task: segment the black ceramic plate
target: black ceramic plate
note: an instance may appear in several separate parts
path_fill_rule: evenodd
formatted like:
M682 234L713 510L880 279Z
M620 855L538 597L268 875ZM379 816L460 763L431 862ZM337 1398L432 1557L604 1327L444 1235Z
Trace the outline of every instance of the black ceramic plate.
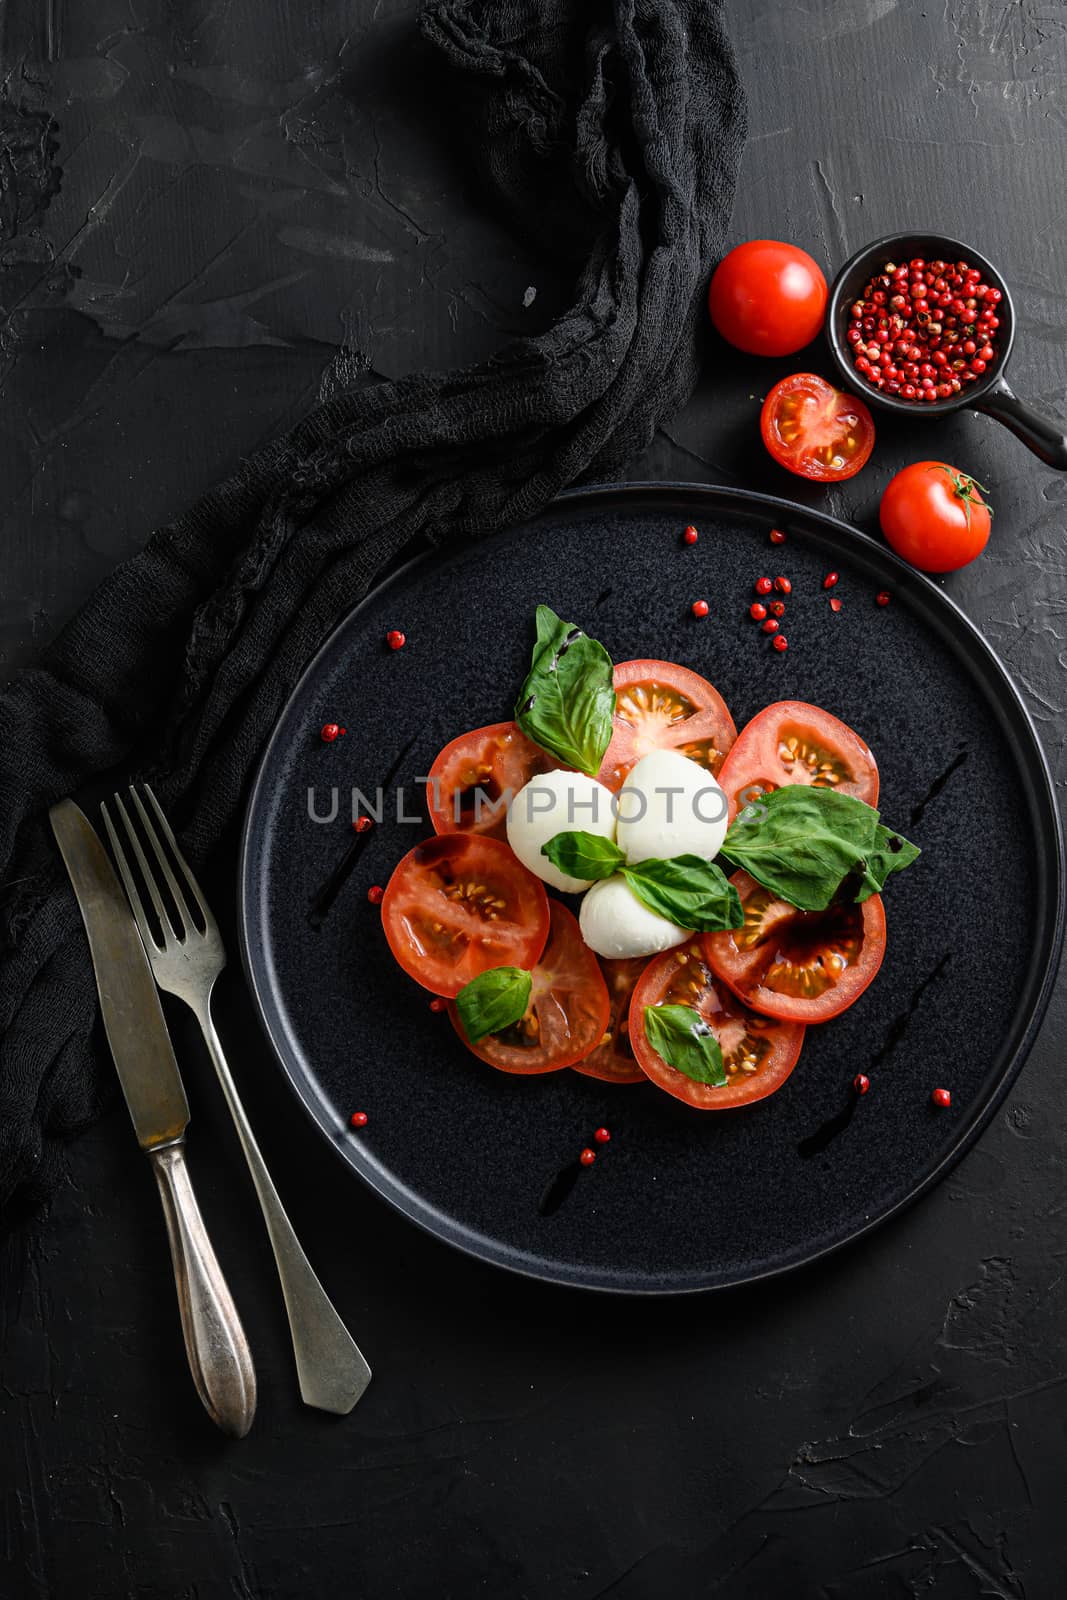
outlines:
M865 1233L942 1177L988 1121L1021 1065L1045 1006L1063 928L1062 844L1049 774L1024 704L990 648L944 594L873 540L826 516L756 494L680 485L614 487L565 497L530 525L406 567L356 609L327 642L298 685L268 746L248 809L241 864L240 909L246 967L269 1036L298 1097L338 1153L381 1197L438 1237L498 1265L570 1284L634 1292L677 1292L734 1284L794 1267ZM786 697L818 702L861 732L879 759L884 818L923 846L922 860L887 886L888 954L878 979L844 1017L809 1033L799 1065L779 1094L744 1111L701 1115L651 1086L606 1086L569 1071L521 1080L497 1073L469 1054L391 958L367 892L429 828L398 819L393 786L401 784L407 816L421 813L418 777L455 734L508 716L528 661L534 605L542 600L601 639L616 660L666 656L707 675L725 696L739 727L769 702ZM322 917L309 909L351 849L351 786L370 796L381 782L389 789L383 823L361 837L350 872ZM755 576L783 571L793 579L781 655L747 617ZM574 1157L602 1123L613 1139L572 1184ZM832 613L821 579L833 567L843 609ZM327 816L333 787L341 793L337 819L312 822L308 798ZM345 725L345 737L325 746L317 732L329 720ZM952 1089L952 1109L935 1111L929 1096L936 1085ZM870 1075L870 1094L856 1103L849 1086L858 1071ZM404 629L407 647L392 653L383 642L389 628ZM687 521L700 526L697 546L680 541ZM358 1135L347 1124L357 1107L370 1119ZM711 605L705 621L689 615L695 597ZM788 533L784 546L768 542L772 525Z

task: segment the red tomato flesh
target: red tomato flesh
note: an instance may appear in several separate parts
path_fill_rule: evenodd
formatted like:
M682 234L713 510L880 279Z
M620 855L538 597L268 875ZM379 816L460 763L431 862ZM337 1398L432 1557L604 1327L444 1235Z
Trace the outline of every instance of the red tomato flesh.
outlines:
M610 1012L603 1038L590 1054L574 1065L577 1072L608 1082L623 1083L645 1082L645 1075L637 1065L629 1036L629 1010L634 988L649 964L647 956L628 959L598 958L609 996Z
M557 768L560 764L527 737L515 722L503 722L463 733L443 748L429 769L427 788L427 802L431 823L437 833L470 832L505 840L507 805L516 793L533 777Z
M415 847L397 865L387 885L381 908L385 934L393 954L402 968L422 986L442 996L452 997L473 978L489 968L512 965L532 970L544 948L549 931L549 907L544 885L520 864L506 843L472 834L439 835Z
M820 707L797 701L780 701L765 708L743 728L717 776L729 803L729 821L746 805L777 788L797 784L835 789L877 807L880 780L875 759L866 744L849 726Z
M772 240L751 240L732 249L717 268L710 283L708 301L711 320L721 335L737 348L752 354L775 356L790 354L809 344L822 331L828 296L826 277L812 257L794 245Z
M496 1069L513 1074L538 1074L559 1070L579 1062L601 1043L607 1027L610 1008L608 992L596 957L582 939L577 921L560 903L551 901L551 927L545 951L533 969L530 1000L524 1017L511 1027L472 1044L467 1038L453 1001L448 1008L456 1032L471 1051Z
M636 1058L647 1077L659 1087L697 1109L712 1111L733 1109L763 1099L778 1090L793 1070L802 1046L805 1030L803 1024L773 1020L756 1014L715 979L698 938L653 959L635 988L630 1011L630 1034ZM644 1028L644 1008L663 1004L684 1005L695 1009L712 1030L720 1045L729 1082L720 1088L696 1082L669 1065L649 1043Z
M827 1021L850 1007L876 976L886 951L886 922L881 896L873 895L862 904L842 903L822 912L803 912L781 900L741 870L730 879L741 897L745 918L744 927L703 936L703 949L715 976L748 1005L767 1016L808 1024Z
M834 387L816 374L798 373L779 381L768 393L761 412L761 432L764 444L775 460L792 473L817 481L840 481L851 478L864 467L874 447L875 431L871 413L863 401Z
M639 660L619 664L613 671L617 702L612 738L598 773L599 780L615 793L638 760L656 749L673 749L697 762L716 775L736 737L736 729L724 700L709 682L689 669L667 661Z

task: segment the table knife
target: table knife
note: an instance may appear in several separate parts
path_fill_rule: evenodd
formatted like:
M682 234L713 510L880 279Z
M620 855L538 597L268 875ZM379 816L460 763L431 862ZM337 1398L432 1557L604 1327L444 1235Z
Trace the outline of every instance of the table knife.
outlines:
M150 1159L161 1196L175 1274L184 1340L195 1387L211 1419L226 1433L242 1438L251 1426L256 1406L256 1380L247 1339L200 1214L185 1159L185 1132L189 1119L188 1103L145 951L124 893L101 842L81 810L69 799L52 806L49 819L73 886L87 934L105 1030L138 1140Z

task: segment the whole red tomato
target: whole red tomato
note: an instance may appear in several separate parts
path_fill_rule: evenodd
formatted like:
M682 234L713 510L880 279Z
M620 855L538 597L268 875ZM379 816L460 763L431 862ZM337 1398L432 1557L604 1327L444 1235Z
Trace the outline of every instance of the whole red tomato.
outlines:
M887 541L898 554L923 571L938 573L956 570L979 556L989 539L992 512L983 499L980 485L972 478L942 461L921 461L902 470L889 483L880 502L880 522Z
M771 240L752 240L731 250L716 269L709 288L709 312L715 328L734 346L753 355L781 356L800 350L815 338L823 326L828 295L826 279L813 257L793 245Z

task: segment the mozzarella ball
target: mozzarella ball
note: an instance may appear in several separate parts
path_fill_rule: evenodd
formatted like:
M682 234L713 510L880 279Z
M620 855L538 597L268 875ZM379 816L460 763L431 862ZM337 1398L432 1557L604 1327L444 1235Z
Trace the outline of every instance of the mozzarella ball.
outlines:
M727 800L716 780L703 766L678 752L664 749L651 752L634 765L617 795L617 842L631 865L650 859L667 859L690 853L709 860L718 855L727 831Z
M565 893L579 893L587 887L589 881L572 877L559 870L542 851L542 847L559 833L581 831L615 840L615 821L612 792L594 778L578 772L555 770L533 778L516 794L509 807L507 817L507 840L521 863L544 882Z
M647 907L639 900L620 874L594 883L582 900L579 915L580 930L586 944L598 955L614 959L652 956L684 942L690 934Z

